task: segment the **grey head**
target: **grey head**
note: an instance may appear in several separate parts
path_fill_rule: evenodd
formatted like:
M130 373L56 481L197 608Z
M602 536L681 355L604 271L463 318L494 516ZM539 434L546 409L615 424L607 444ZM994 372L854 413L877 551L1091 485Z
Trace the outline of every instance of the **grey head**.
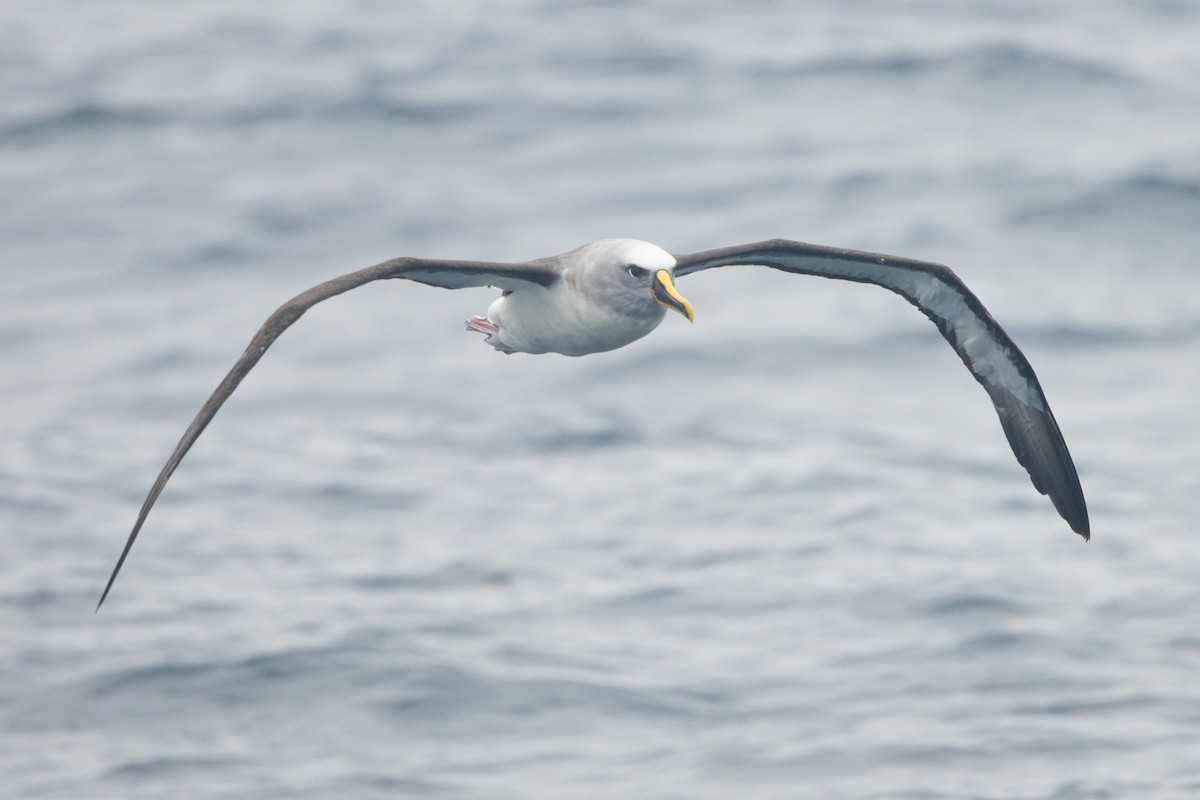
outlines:
M562 256L565 280L584 295L619 313L634 318L653 318L660 321L668 308L674 310L691 320L695 319L690 303L681 296L674 287L673 278L676 258L660 247L648 242L632 239L604 239L595 241Z

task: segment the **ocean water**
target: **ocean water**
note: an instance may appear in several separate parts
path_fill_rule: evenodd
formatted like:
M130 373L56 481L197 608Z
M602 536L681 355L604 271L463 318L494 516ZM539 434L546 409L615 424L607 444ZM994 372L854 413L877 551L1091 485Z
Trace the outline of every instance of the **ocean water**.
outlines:
M1200 797L1200 268L1200 4L1193 2L629 2L160 4L48 0L0 9L0 796L7 798L868 798L1013 800ZM192 416L271 309L317 281L398 255L515 260L549 255L606 236L647 238L677 253L777 236L950 263L1022 347L1038 372L1077 463L1092 514L1093 541L1074 536L1013 460L986 396L922 315L884 290L742 267L680 280L697 312L620 351L579 359L499 355L461 327L493 294L392 283L364 287L315 308L280 340L200 439L161 499L101 613L92 611L147 489Z

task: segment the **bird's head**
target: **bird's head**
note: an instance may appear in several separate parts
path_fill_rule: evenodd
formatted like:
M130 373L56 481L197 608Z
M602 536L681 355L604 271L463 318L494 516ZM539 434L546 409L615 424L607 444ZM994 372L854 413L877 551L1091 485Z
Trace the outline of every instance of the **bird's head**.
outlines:
M632 316L662 315L664 308L676 311L691 321L695 321L691 303L679 294L674 285L673 274L676 261L673 256L658 246L643 241L627 239L611 239L593 242L585 247L583 253L588 281L601 290L613 307Z

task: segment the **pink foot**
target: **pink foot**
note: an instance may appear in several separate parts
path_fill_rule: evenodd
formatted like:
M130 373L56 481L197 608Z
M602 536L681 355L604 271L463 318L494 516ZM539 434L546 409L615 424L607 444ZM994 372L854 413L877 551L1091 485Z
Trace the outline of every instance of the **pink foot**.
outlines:
M466 329L470 331L478 332L490 335L496 335L499 330L497 326L484 316L472 316L466 320Z

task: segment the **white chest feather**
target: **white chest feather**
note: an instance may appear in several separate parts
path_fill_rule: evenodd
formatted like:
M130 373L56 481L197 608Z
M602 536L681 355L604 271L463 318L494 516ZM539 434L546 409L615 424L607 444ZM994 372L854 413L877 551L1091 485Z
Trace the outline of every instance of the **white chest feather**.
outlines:
M620 348L646 335L661 323L666 310L641 319L619 313L583 295L565 281L547 289L533 287L509 293L493 302L486 316L499 327L498 340L509 350L535 354L551 352L572 356L578 356Z

